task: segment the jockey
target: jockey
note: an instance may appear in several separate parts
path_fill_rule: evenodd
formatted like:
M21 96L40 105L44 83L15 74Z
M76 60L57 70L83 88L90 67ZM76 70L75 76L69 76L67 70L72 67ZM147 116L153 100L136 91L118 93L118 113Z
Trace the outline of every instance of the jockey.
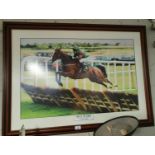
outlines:
M80 65L80 71L79 72L85 71L86 67L86 65L85 64L80 62L81 59L84 58L89 57L77 47L74 47L73 49L74 55L75 56L73 56L76 61L77 59L77 61Z

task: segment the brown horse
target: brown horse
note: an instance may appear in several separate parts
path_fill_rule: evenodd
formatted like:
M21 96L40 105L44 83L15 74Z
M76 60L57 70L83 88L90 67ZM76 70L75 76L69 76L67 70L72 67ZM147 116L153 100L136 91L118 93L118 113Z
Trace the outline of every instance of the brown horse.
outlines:
M113 86L112 82L111 82L107 79L107 75L106 72L105 67L100 65L96 67L89 66L86 72L80 72L80 61L76 59L73 59L72 56L69 55L64 53L61 49L56 49L53 55L52 59L52 63L57 60L60 59L62 63L62 71L58 72L56 72L56 80L59 85L63 86L61 82L61 76L73 78L71 79L82 79L87 78L91 81L105 86L106 87L108 86L104 83L108 83L112 86Z

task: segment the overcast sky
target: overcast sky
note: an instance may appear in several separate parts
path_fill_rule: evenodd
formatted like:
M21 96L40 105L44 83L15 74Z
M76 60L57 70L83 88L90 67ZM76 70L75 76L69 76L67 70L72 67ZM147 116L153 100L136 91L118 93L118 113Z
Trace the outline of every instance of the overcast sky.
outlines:
M124 40L117 39L113 40L115 39L110 40L109 38L109 40L105 39L80 39L69 38L63 39L65 38L61 39L63 38L58 39L60 38L52 39L54 38L48 39L50 38L46 39L47 38L43 39L40 39L36 38L38 39L30 38L22 38L21 41L21 45L32 44L36 43L40 44L45 43L73 43L77 42L84 43L103 43L101 44L107 43L111 44L120 43L121 45L132 46L133 46L133 40L125 39L127 40L122 39Z

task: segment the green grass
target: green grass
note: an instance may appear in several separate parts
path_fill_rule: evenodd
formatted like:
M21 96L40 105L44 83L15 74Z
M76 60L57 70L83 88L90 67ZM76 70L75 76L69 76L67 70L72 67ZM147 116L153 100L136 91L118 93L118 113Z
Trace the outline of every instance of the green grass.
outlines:
M39 104L33 103L33 102L29 95L23 90L21 92L21 119L35 118L52 117L68 115L69 115L86 114L87 112L74 109L68 108L57 107L53 107L46 105Z

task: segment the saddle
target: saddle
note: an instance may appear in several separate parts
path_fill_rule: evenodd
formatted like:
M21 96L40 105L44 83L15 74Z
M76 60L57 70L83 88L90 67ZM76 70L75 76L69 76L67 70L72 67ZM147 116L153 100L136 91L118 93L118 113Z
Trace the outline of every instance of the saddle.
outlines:
M81 73L83 73L87 72L88 68L88 66L83 63L79 61L80 60L75 58L74 60L76 64L79 68L79 70L78 74Z

